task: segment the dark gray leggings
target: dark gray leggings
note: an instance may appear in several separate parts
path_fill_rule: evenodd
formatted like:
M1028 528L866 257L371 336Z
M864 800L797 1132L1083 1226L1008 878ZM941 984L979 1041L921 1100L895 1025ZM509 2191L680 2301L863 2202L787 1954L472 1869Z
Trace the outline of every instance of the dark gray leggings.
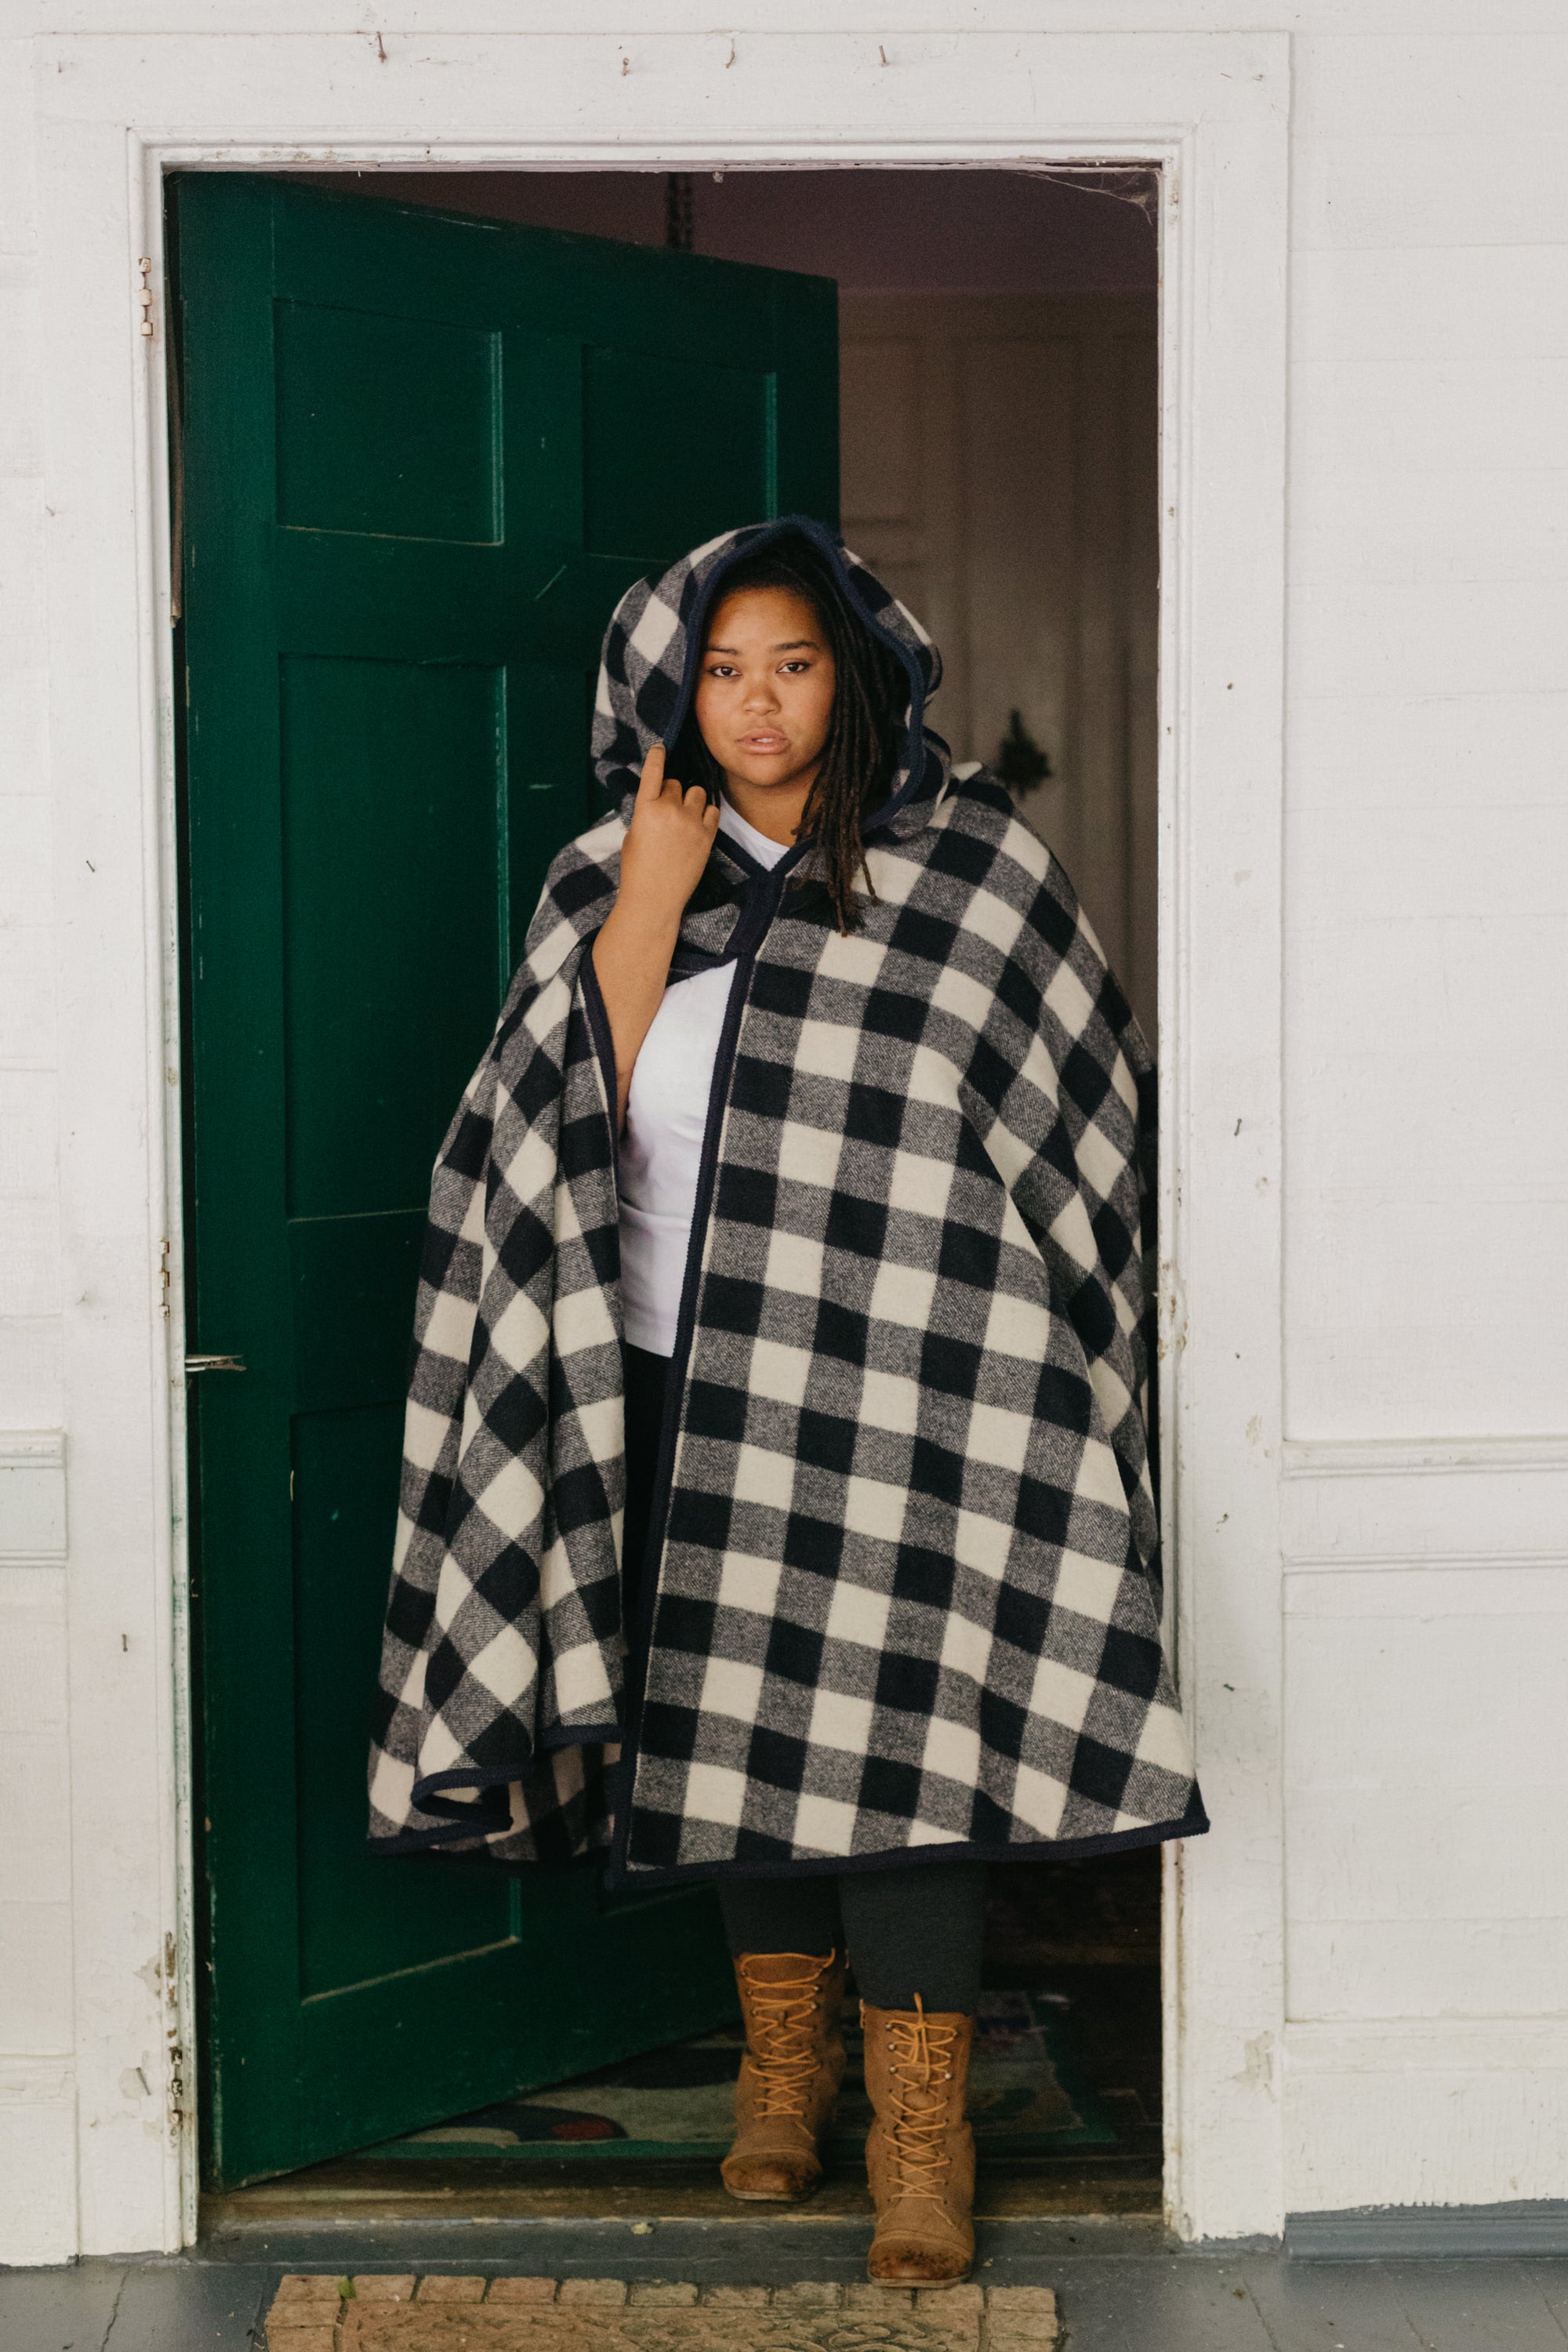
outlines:
M875 2008L911 2011L917 1991L928 2011L975 2013L980 1988L985 1874L983 1862L929 1863L774 1879L723 1878L718 1886L731 1954L798 1951L813 1956L845 1948L860 1993Z

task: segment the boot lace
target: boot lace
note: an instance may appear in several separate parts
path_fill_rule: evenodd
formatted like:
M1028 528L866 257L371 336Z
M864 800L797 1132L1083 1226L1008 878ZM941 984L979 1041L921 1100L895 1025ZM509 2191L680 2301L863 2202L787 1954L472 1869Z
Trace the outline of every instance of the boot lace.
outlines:
M739 1967L748 1997L748 2053L758 2078L758 2114L803 2117L818 2067L818 2054L813 2047L813 2029L823 1993L823 1980L837 1957L831 1953L820 1961L806 1960L807 1975L768 1983L753 1976L743 1957Z
M916 1993L914 2016L891 2018L889 2027L893 2128L889 2137L897 2194L942 2201L953 2154L946 2140L957 2027L935 2023L926 2016L921 1996Z

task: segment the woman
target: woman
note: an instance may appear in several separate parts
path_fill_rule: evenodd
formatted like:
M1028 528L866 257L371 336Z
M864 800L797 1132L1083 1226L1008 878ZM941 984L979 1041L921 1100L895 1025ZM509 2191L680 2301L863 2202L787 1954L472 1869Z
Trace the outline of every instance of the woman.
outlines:
M889 2284L960 2277L972 2259L973 2147L963 2117L987 1854L1086 1853L1206 1828L1159 1633L1157 1525L1147 1447L1149 1055L1063 876L984 771L956 772L922 715L941 666L920 627L829 532L802 519L726 534L622 598L607 634L594 731L597 772L622 805L556 859L495 1037L445 1140L435 1173L373 1787L373 1836L386 1848L482 1846L501 1861L549 1861L604 1849L626 1884L717 1877L748 2034L726 2182L738 2197L795 2199L815 2186L843 2062L836 2023L847 1955L862 1995L876 2228L869 2273Z

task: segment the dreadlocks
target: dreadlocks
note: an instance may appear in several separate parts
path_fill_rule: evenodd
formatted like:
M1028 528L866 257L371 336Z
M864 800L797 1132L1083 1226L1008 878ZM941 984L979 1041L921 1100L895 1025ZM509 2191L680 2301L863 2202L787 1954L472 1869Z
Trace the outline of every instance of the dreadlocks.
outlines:
M808 541L792 535L727 570L717 587L716 602L743 590L783 589L804 599L814 611L835 664L836 684L826 740L802 815L798 837L813 840L812 870L826 889L841 934L855 929L858 919L855 893L858 876L873 897L860 829L865 812L886 796L901 749L903 718L910 695L902 664L848 608L827 565ZM688 719L672 755L671 769L685 782L702 784L715 800L721 793L722 771L703 741L694 716Z

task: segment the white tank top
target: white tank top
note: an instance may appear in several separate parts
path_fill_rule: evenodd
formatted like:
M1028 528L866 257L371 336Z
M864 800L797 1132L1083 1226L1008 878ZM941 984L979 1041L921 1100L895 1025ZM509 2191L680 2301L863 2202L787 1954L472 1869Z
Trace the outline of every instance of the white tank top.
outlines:
M619 1159L621 1284L626 1343L659 1356L672 1357L718 1048L737 966L731 962L668 984L634 1065ZM787 845L771 840L743 820L726 801L721 804L720 828L741 845L758 864L771 868L785 855Z

